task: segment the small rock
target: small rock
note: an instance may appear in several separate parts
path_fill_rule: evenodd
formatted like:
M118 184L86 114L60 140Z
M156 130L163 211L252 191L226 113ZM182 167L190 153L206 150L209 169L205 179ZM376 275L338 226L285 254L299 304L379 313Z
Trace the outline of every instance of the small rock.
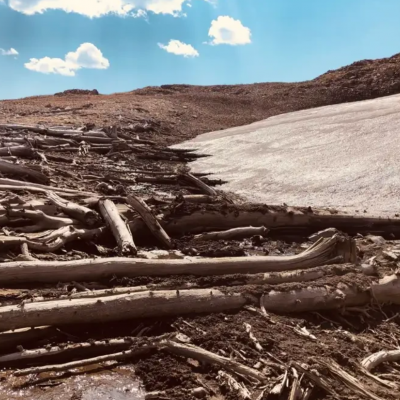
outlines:
M202 398L206 397L208 393L207 392L203 387L199 387L192 390L192 395L196 397L197 398Z

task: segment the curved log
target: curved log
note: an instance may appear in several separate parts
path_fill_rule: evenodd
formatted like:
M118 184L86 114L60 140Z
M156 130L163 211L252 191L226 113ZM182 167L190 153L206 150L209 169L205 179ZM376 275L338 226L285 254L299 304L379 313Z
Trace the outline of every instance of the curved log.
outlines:
M372 370L381 364L385 362L392 362L399 361L400 359L400 350L382 351L384 350L377 352L370 355L364 359L362 360L361 364L367 371L371 371Z
M266 256L200 259L162 260L156 260L125 258L107 258L59 262L55 261L21 262L0 263L0 283L7 284L38 282L60 282L101 280L112 275L129 277L146 276L189 275L203 276L242 273L255 273L306 269L324 265L337 255L343 243L341 238L336 236L329 239L323 239L310 251L293 256ZM342 257L341 262L350 262Z

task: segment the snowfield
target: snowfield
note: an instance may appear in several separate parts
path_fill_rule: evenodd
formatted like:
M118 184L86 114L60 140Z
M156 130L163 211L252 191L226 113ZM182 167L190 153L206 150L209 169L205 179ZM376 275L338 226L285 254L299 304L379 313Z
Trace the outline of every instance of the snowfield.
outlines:
M324 107L276 116L253 124L205 134L173 147L180 148L196 148L198 152L212 155L190 163L194 172L213 172L217 177L230 182L222 187L243 196L249 200L272 204L287 204L296 206L332 207L351 212L367 210L369 214L392 216L400 211L400 95L372 100Z

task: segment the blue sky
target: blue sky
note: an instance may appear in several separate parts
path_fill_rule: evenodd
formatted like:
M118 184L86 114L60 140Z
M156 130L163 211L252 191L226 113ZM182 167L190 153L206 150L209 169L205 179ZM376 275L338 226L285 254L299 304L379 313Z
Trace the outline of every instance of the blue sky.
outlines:
M70 88L96 88L102 93L127 91L146 86L173 83L208 84L226 84L274 81L298 81L311 79L322 73L361 59L387 57L400 51L400 0L0 0L0 99L15 98L43 94L50 94Z

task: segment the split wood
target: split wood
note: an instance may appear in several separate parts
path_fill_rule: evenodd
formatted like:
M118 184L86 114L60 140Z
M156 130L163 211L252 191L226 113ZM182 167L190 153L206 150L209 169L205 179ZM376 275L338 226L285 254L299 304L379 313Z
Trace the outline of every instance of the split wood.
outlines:
M335 376L338 379L350 389L357 394L363 396L370 398L372 400L384 400L383 398L376 395L370 391L367 387L354 377L342 369L335 361L331 360L328 361L320 360L319 363L329 370L331 374Z

